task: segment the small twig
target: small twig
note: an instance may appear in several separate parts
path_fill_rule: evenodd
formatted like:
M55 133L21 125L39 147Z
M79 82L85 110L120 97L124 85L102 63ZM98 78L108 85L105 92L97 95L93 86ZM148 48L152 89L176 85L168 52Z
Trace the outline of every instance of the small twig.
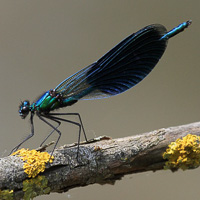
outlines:
M55 141L53 141L49 143L37 148L36 151L38 151L42 152L46 150L46 148L47 148L52 145L55 144Z

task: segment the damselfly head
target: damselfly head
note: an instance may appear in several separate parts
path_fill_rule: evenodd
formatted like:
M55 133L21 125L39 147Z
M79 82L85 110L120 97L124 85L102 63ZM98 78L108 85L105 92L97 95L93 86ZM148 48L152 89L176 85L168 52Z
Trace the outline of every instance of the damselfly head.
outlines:
M30 102L27 100L26 100L22 102L21 103L19 107L19 114L23 120L24 119L25 119L28 114L29 114L30 108Z

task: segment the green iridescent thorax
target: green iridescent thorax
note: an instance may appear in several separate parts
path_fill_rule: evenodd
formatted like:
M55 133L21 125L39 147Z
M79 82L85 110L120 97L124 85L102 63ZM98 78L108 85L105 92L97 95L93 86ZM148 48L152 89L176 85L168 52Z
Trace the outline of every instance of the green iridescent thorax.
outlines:
M46 92L42 95L41 95L33 106L39 111L44 112L46 111L47 112L55 109L59 107L60 102L57 100L59 100L56 95L52 95L51 91L48 91Z
M55 97L51 97L50 95L46 97L41 103L39 107L40 109L45 111L46 110L52 110L57 108L58 107L59 107L60 102L57 101L59 100Z
M78 100L75 100L72 98L63 99L61 95L60 94L56 94L55 91L51 90L44 93L44 94L40 96L36 102L31 105L32 109L35 109L41 112L48 112L59 108L68 106L73 104Z

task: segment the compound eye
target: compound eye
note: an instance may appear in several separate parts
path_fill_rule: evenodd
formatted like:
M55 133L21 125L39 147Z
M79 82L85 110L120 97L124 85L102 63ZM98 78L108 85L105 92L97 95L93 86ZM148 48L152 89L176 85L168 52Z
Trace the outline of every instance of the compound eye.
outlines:
M21 119L25 119L28 114L30 110L29 109L30 104L29 101L23 101L20 106L19 109L19 115L23 118Z
M27 100L26 100L22 102L22 106L25 107L29 107L30 106L30 102Z
M21 111L23 112L21 113L25 113L24 114L29 112L29 107L24 106Z

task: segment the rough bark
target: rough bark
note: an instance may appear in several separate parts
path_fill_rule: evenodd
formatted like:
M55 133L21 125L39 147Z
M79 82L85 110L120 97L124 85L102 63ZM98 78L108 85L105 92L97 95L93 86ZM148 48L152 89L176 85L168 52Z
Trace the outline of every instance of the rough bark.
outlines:
M63 192L75 187L84 186L95 183L104 184L114 184L116 180L121 179L124 175L134 173L149 171L154 171L163 169L165 162L162 157L162 155L167 147L171 142L188 134L200 135L200 122L185 125L160 129L139 135L122 138L114 139L107 137L100 137L93 140L88 143L81 143L79 151L79 156L77 161L77 145L66 145L56 149L54 155L55 159L53 163L48 165L46 170L42 174L48 182L48 191L45 193L54 192ZM16 191L14 194L16 199L20 199L23 195L23 181L29 178L24 172L22 160L15 156L9 156L0 159L0 189L2 190L7 189Z

